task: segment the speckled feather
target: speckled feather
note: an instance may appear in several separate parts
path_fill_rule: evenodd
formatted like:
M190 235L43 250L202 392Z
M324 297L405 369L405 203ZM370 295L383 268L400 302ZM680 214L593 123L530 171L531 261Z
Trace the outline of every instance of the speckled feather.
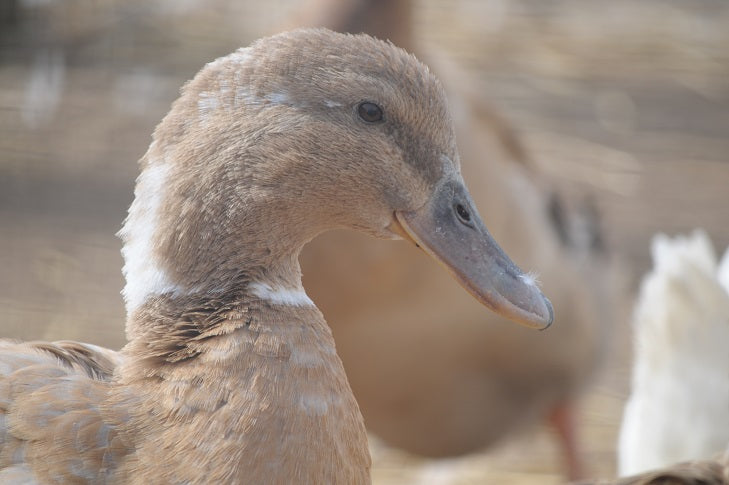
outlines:
M102 419L101 407L109 388L109 380L114 368L120 361L120 356L114 352L74 342L58 342L54 343L1 341L0 346L0 453L0 483L23 483L20 477L32 470L32 476L41 483L78 483L103 482L123 448L114 429L114 421Z

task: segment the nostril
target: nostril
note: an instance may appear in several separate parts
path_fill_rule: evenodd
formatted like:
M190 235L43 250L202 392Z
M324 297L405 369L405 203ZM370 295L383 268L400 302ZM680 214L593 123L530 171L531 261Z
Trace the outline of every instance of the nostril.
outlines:
M458 203L455 206L455 210L458 217L464 224L470 224L471 218L470 212L462 204Z

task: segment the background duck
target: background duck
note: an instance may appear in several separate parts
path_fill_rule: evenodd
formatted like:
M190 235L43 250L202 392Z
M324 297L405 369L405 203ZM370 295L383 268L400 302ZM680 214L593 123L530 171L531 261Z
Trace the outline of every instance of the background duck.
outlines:
M633 316L634 356L631 393L625 407L618 446L619 475L631 475L684 461L710 458L729 446L729 353L726 346L729 341L729 250L725 253L719 265L712 245L705 231L696 231L689 236L668 237L662 234L655 236L651 248L654 268L643 279Z
M564 453L566 475L575 479L583 473L573 411L577 399L593 376L604 354L616 312L616 281L605 247L605 239L592 206L572 207L541 177L512 127L492 107L466 74L435 49L421 47L412 33L413 1L358 1L336 2L319 0L305 4L292 17L290 24L321 25L336 30L369 33L401 43L427 61L442 78L453 102L463 170L473 185L473 192L495 237L506 242L518 262L534 271L549 289L557 311L557 325L541 336L505 325L503 318L481 312L449 279L401 247L380 244L351 233L326 234L306 249L302 262L308 289L332 320L338 348L369 429L390 444L427 457L450 457L472 452L494 444L518 431L531 430L546 419L555 427L557 440ZM349 248L359 255L354 261L349 256Z
M366 36L349 36L322 30L302 30L266 38L209 64L189 83L155 131L151 146L142 159L133 202L123 228L127 345L118 353L83 344L63 342L54 344L2 342L2 355L0 481L88 483L369 483L370 461L363 421L324 319L303 290L298 256L304 244L325 230L343 226L386 239L406 238L445 266L467 290L487 306L525 325L544 329L552 323L553 310L534 282L514 265L492 239L479 217L460 174L452 122L441 85L425 67L399 48Z

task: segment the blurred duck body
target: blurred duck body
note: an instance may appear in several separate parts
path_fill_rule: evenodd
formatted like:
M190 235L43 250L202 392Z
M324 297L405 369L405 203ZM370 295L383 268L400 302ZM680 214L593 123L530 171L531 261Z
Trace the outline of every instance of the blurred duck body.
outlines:
M582 473L574 422L575 401L591 379L604 354L616 302L615 276L591 206L571 210L538 178L512 128L484 100L485 96L458 67L429 49L420 48L412 31L413 5L408 1L359 1L335 2L321 0L308 3L291 22L355 32L365 31L407 46L427 62L442 79L452 101L463 170L494 237L504 242L521 266L534 271L549 291L557 313L556 324L546 332L538 334L508 325L502 317L485 313L435 268L420 264L421 255L347 232L329 233L306 248L301 261L308 290L331 318L338 348L369 429L390 444L429 457L448 457L476 451L547 419L556 426L565 455L567 474L575 479Z

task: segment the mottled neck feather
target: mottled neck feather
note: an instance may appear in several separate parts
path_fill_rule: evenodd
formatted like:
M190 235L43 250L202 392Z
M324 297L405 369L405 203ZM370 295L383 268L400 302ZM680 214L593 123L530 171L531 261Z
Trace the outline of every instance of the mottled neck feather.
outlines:
M149 372L172 365L179 365L197 358L204 352L217 345L216 338L225 338L234 334L240 329L249 326L257 314L264 312L271 314L298 308L316 310L315 306L301 286L297 264L292 268L295 278L278 280L267 278L272 283L248 280L246 271L241 271L239 279L231 280L228 286L218 291L192 291L187 294L168 293L150 296L128 316L127 327L129 344L125 348L125 353L133 357L134 366L147 369L139 375L149 376ZM327 326L317 309L315 326ZM292 280L297 282L295 287Z
M368 483L370 462L364 425L341 362L336 353L332 335L320 312L313 305L297 306L242 293L238 301L164 297L145 304L137 313L139 334L122 352L128 357L117 370L118 384L112 391L109 406L129 410L123 429L132 437L150 437L136 444L137 467L152 478L165 475L170 482L215 483L335 483ZM190 446L190 442L206 443L212 440L221 452L211 454L208 446ZM181 316L176 308L189 308ZM179 315L165 319L160 315ZM166 444L161 453L159 443Z
M150 299L134 312L130 319L133 323L134 334L124 351L133 357L134 365L152 370L181 364L198 357L205 347L205 342L218 336L232 334L238 329L250 323L250 316L260 306L257 301L255 307L250 297L241 291L238 295L227 293L216 295L203 294L187 296L162 295Z

